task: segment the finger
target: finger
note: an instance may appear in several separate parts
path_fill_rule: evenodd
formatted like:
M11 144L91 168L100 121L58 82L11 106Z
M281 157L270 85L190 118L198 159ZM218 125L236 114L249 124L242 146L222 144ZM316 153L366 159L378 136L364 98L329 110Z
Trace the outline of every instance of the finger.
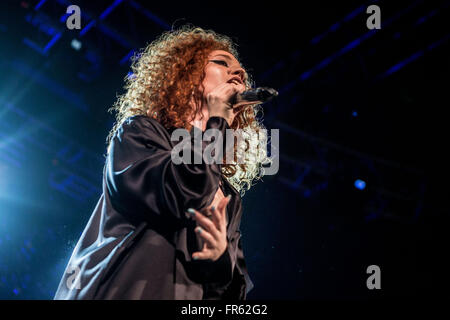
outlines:
M211 259L212 257L212 253L211 251L207 249L207 245L206 242L203 246L203 247L202 251L195 252L192 254L192 258L195 260L202 260Z
M228 195L228 196L222 199L221 200L218 205L216 211L218 211L218 218L221 222L221 228L226 228L226 207L231 199L231 195Z
M210 248L213 248L217 246L217 240L208 232L199 226L195 228L195 232L201 237Z
M198 226L199 225L208 232L212 234L216 239L219 239L220 237L219 231L215 224L207 217L205 216L200 212L189 207L188 211L197 222Z
M240 84L239 82L238 86L238 90L240 94L241 93L245 91L246 90L246 86L244 84Z
M231 82L232 83L227 82L221 85L219 90L223 92L223 93L227 95L231 95L237 92L241 92L245 91L245 86Z
M227 91L226 93L231 96L237 93L241 93L245 91L246 87L243 85L239 83L235 83L234 82L230 83L226 83L230 85L227 87Z
M228 195L228 196L220 200L218 205L217 206L217 210L219 210L222 214L224 210L227 205L231 199L231 195Z
M245 107L246 106L258 104L260 104L263 102L259 100L255 100L257 101L242 101L235 104L233 106L234 109L241 108Z
M211 206L208 210L209 217L216 227L218 230L220 225L220 220L218 219L216 211L217 211L216 207L215 206Z
M243 102L233 105L233 112L235 115L236 116L240 113L244 111L246 108L246 107L257 104L258 102L253 101L251 102Z
M213 209L215 210L211 210L212 212L212 219L215 224L216 225L219 232L223 231L226 226L226 222L223 218L223 215L220 209L218 208ZM220 205L220 200L219 203Z

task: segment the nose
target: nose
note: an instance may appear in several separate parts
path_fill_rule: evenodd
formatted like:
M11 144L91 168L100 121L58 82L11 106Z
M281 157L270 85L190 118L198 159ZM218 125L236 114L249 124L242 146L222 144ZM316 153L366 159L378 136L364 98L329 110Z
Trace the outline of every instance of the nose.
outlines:
M245 70L243 68L239 67L237 68L235 68L232 72L233 77L235 75L237 75L242 81L243 83L245 79Z

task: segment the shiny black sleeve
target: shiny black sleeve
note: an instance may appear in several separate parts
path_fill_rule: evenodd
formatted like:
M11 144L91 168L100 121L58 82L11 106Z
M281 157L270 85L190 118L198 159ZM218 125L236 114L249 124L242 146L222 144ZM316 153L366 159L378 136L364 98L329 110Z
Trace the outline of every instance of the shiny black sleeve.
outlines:
M167 215L179 219L189 219L185 212L189 208L202 209L210 204L218 188L221 171L220 164L208 164L204 161L200 164L176 164L172 161L171 152L176 143L170 141L169 133L160 123L153 119L145 116L135 116L127 119L114 135L110 147L105 170L107 190L112 203L121 212L128 215L133 215L133 219L147 219L151 213L161 216ZM206 129L214 128L220 130L225 139L225 130L230 128L225 119L220 117L211 117L206 124ZM193 135L191 135L191 149L193 158L194 142ZM202 152L207 145L212 142L202 142Z
M245 300L248 292L253 289L254 285L248 274L248 270L246 264L243 251L241 239L241 230L236 230L233 237L228 240L228 245L227 250L220 259L215 262L215 268L206 269L210 272L212 271L215 273L214 280L207 284L208 299Z

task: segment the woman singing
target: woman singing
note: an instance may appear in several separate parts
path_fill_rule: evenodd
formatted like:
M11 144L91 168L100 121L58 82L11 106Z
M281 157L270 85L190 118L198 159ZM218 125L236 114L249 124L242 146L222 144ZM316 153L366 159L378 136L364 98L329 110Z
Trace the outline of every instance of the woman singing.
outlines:
M132 65L133 75L126 78L126 92L118 98L112 109L116 112L116 123L108 138L109 144L103 179L103 193L72 255L55 295L55 299L243 299L253 286L248 275L240 239L241 234L239 229L242 213L241 197L262 174L262 164L268 161L265 148L258 148L263 138L263 127L256 117L258 106L249 102L230 103L232 96L251 88L251 80L240 64L234 43L228 37L198 28L184 27L177 30L165 33L145 48L135 57ZM227 157L220 163L193 162L174 164L172 151L179 141L172 141L171 136L175 129L186 129L195 154L195 135L210 129L218 129L225 141L227 129L240 129L241 142L233 143L232 155L243 160L237 163ZM203 141L201 147L202 153L212 141Z

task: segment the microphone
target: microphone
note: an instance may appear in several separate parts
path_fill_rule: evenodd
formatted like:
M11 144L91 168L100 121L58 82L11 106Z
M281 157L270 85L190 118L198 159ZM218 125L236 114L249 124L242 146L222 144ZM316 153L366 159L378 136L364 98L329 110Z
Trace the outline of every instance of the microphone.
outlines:
M243 92L235 94L230 100L230 104L233 105L243 102L247 102L264 103L272 99L273 97L278 96L278 92L275 89L267 87L260 87L252 89Z

